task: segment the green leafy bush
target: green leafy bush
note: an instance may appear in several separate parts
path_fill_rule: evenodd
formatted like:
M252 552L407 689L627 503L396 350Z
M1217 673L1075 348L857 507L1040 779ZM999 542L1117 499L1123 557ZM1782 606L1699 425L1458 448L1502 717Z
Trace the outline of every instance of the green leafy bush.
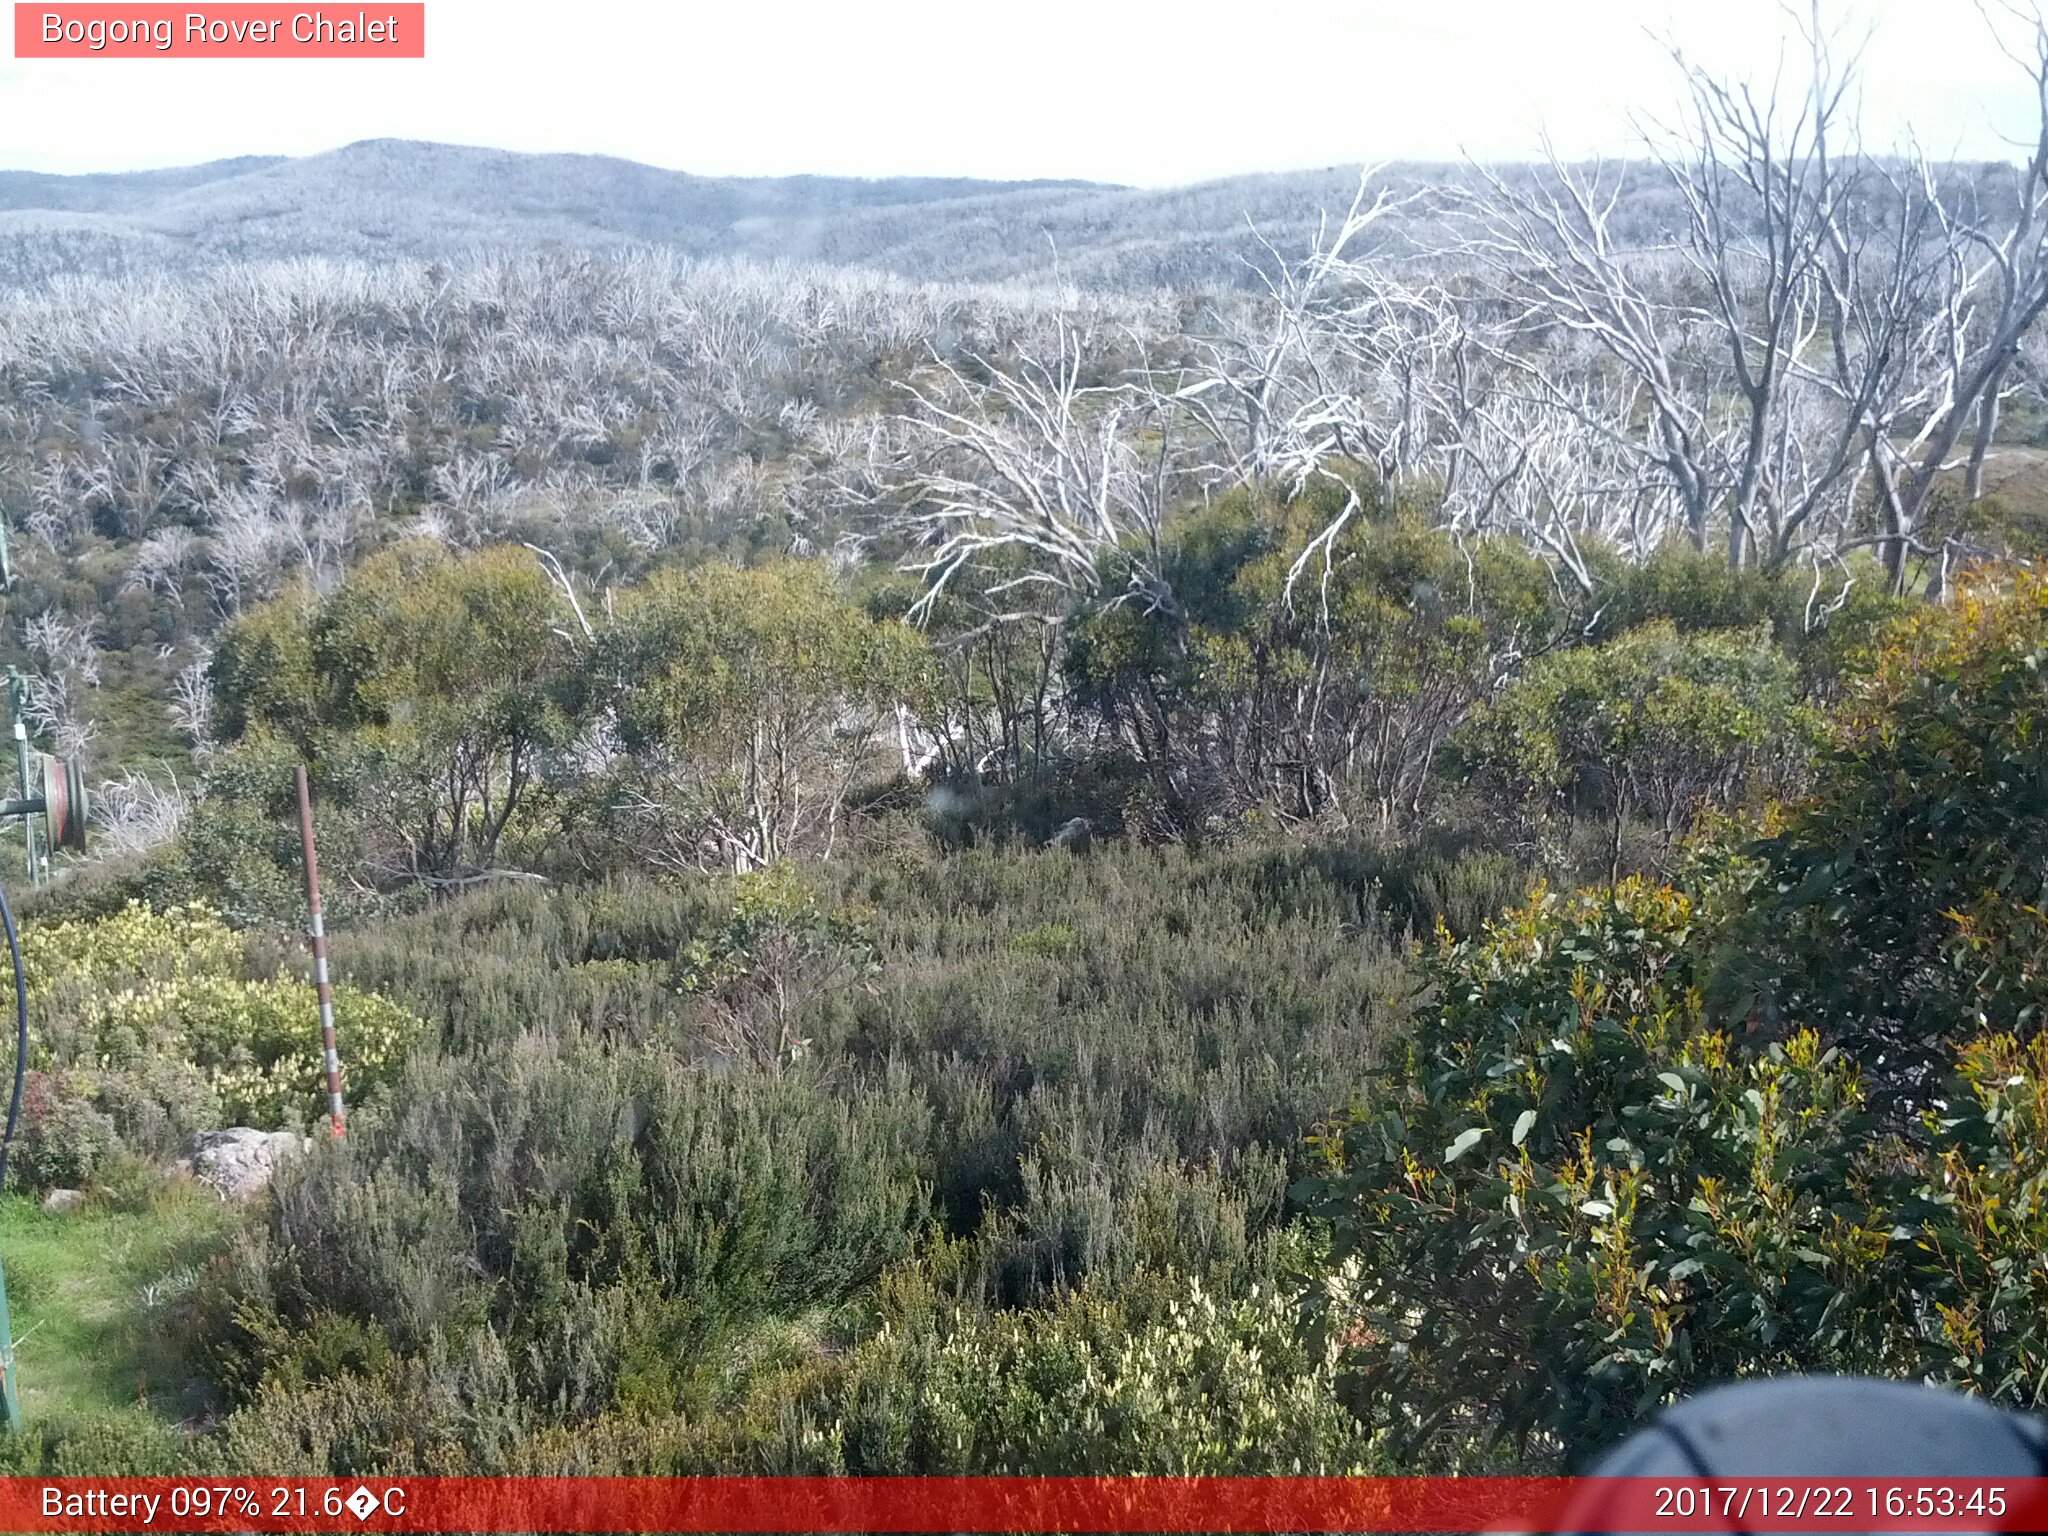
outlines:
M1797 788L1816 721L1797 701L1797 670L1764 629L1686 633L1658 622L1601 645L1558 652L1536 661L1470 722L1456 743L1455 767L1474 773L1512 814L1536 823L1549 816L1588 817L1608 827L1610 876L1619 875L1624 831L1635 818L1645 819L1666 851L1704 805L1731 806Z
M595 704L613 710L626 759L603 787L604 821L628 846L634 863L677 869L757 869L789 857L830 854L842 829L848 798L877 769L876 751L899 706L919 703L931 682L927 642L899 619L876 618L842 593L823 563L787 560L745 570L716 564L690 569L665 568L628 592L599 634L585 680Z
M1375 483L1360 483L1361 508L1346 518L1343 486L1321 481L1289 502L1240 491L1176 524L1167 567L1177 603L1170 607L1113 605L1077 621L1065 668L1077 702L1107 726L1125 753L1147 769L1178 832L1190 834L1253 809L1291 821L1341 814L1387 826L1420 808L1440 746L1515 653L1553 640L1561 617L1543 566L1519 546L1492 538L1463 545L1410 509L1393 506ZM1312 542L1335 524L1335 536L1323 547Z
M295 768L302 760L301 747L284 737L262 730L211 751L198 784L200 791L179 840L154 854L137 875L138 892L151 906L165 907L201 900L215 908L237 929L295 930L304 920L303 854L296 817ZM330 922L339 924L364 911L389 909L391 897L378 895L367 882L388 832L357 790L385 767L384 757L353 737L330 735L312 766L315 833L324 872L324 905Z
M0 1437L0 1470L12 1476L107 1477L158 1477L175 1475L193 1470L192 1447L183 1429L139 1405L127 1409L88 1416L69 1415L26 1422L21 1431Z
M901 855L750 876L487 891L349 934L351 974L418 1001L451 1043L413 1054L375 1116L279 1179L261 1227L207 1285L202 1335L212 1370L237 1401L221 1454L340 1466L383 1453L389 1465L670 1470L828 1464L832 1456L839 1391L816 1377L815 1337L848 1360L874 1339L873 1301L920 1251L947 1251L942 1299L917 1314L931 1347L958 1334L944 1381L969 1370L985 1310L1024 1306L1030 1331L1084 1287L1112 1311L1089 1347L1114 1362L1117 1328L1153 1330L1138 1384L1166 1372L1164 1306L1115 1311L1169 1270L1199 1281L1222 1317L1216 1338L1263 1339L1252 1321L1229 1322L1253 1283L1269 1286L1302 1136L1332 1098L1352 1092L1412 981L1375 893L1399 860L1317 860L1280 849L1117 849L1096 860L1010 851ZM1309 1333L1217 1371L1222 1399L1118 1400L1134 1426L1103 1451L1141 1464L1340 1465L1367 1440L1327 1390L1320 1345ZM780 934L868 960L824 987L792 986L801 1058L780 1067L719 1050L704 1008L714 994L738 1005L758 980L762 939ZM1020 1405L978 1432L986 1465L1050 1463L1052 1429L1089 1388L1073 1384L1036 1411ZM924 1365L880 1351L864 1379L882 1417L853 1438L879 1448ZM1244 1421L1282 1425L1253 1449L1201 1428L1232 1424L1241 1385ZM988 1331L985 1357L1022 1374L1036 1332L1007 1343ZM768 1337L781 1338L752 1386L726 1379Z
M109 917L29 924L21 936L30 997L32 1082L25 1098L22 1173L33 1184L76 1184L122 1149L161 1161L184 1151L194 1131L238 1123L268 1127L312 1116L325 1102L324 1053L312 989L303 982L246 978L243 940L212 910L199 903L155 911L133 901ZM338 1045L352 1102L373 1102L425 1028L418 1016L380 996L339 985L335 990ZM0 958L0 988L12 986L11 963Z
M1612 891L1562 898L1545 892L1476 939L1443 946L1430 966L1436 1000L1419 1018L1393 1095L1330 1129L1322 1143L1326 1166L1304 1189L1360 1263L1380 1338L1357 1357L1366 1386L1405 1406L1416 1430L1485 1425L1522 1438L1542 1431L1577 1449L1604 1441L1688 1386L1759 1371L1873 1367L1883 1293L1871 1288L1887 1230L1867 1191L1863 1099L1853 1070L1804 1035L1750 1055L1707 1026L1691 974L1692 904L1678 892L1633 880Z
M574 735L564 704L572 683L562 599L531 552L507 544L459 556L430 541L398 543L354 568L331 594L296 589L238 618L221 635L211 667L225 741L252 744L267 759L297 756L313 763L323 789L346 800L367 835L354 866L374 884L452 878L491 864L516 817L540 788L539 758ZM268 792L282 793L290 779L281 776Z
M279 1177L267 1226L233 1274L217 1311L216 1359L226 1379L242 1387L305 1376L323 1315L354 1319L406 1356L488 1322L515 1343L519 1386L534 1402L594 1410L633 1391L634 1360L645 1353L681 1362L725 1321L842 1296L904 1253L929 1216L929 1106L900 1071L873 1082L850 1104L801 1073L732 1078L685 1066L660 1049L616 1050L530 1038L485 1059L419 1059L402 1078L386 1105L319 1168L294 1166Z
M241 939L210 909L199 902L155 911L133 900L106 919L30 925L20 936L31 1007L72 1004L143 981L169 981L230 974L240 964ZM11 958L0 953L0 982L11 990L13 979Z
M1913 1263L1916 1312L1912 1369L2006 1402L2037 1409L2048 1403L2048 1281L2040 1257L2048 1248L2048 1037L2037 1035L2025 1044L1997 1035L1965 1046L1940 1104L1923 1114L1924 1143L1916 1148L1913 1188L1900 1200L1900 1218L1914 1234L1904 1252Z
M549 1422L520 1393L516 1358L489 1332L294 1389L275 1383L224 1422L205 1459L230 1468L275 1472L496 1472L614 1474L1002 1474L1337 1475L1390 1471L1380 1436L1343 1406L1336 1389L1341 1347L1304 1323L1300 1285L1256 1285L1229 1299L1175 1279L1158 1305L1077 1293L1048 1308L1000 1314L922 1306L843 1351L821 1352L817 1340L784 1329L735 1341L734 1357L752 1355L725 1401L692 1415L643 1407Z
M1890 628L1839 717L1811 796L1792 807L1760 850L1754 913L1732 942L1722 983L1738 987L1736 1004L1768 1026L1796 1019L1855 1053L1885 1093L1922 1099L1945 1068L1948 1049L1960 1034L2003 1030L2029 1037L2042 1026L2048 981L2048 765L2040 746L2048 705L2048 578L2018 570L1964 581L1948 606L1921 609Z
M155 1052L188 1062L202 1071L230 1123L269 1127L317 1115L325 1105L328 1090L318 1016L307 984L200 975L109 996L92 1023L103 1063L140 1063ZM414 1014L382 997L338 985L334 990L336 1036L349 1096L356 1103L375 1101L405 1054L418 1042L424 1025Z
M91 1074L31 1072L25 1080L19 1145L10 1157L10 1171L28 1188L64 1187L82 1188L122 1145L115 1122L94 1103L98 1082Z
M1871 1101L1856 1064L1805 1030L1773 1043L1730 1036L1710 1026L1698 983L1712 925L1681 892L1632 880L1611 891L1538 897L1475 939L1443 945L1431 963L1432 993L1387 1096L1330 1125L1319 1139L1322 1164L1299 1191L1359 1264L1352 1300L1369 1318L1369 1336L1351 1356L1358 1394L1381 1403L1410 1438L1500 1436L1581 1456L1627 1430L1653 1407L1709 1382L1780 1371L1849 1371L1945 1380L2030 1408L2048 1399L2047 1286L2037 1261L2048 1227L2048 1044L1994 1036L1963 1046L1934 1102L1902 1136Z
M829 992L870 978L880 970L864 913L851 908L826 909L818 893L786 863L739 876L731 914L723 929L685 946L677 957L675 974L680 991L700 1001L712 1022L712 1035L722 1051L776 1068L801 1058L813 1043L799 1032L804 1014Z
M1344 1406L1337 1391L1342 1344L1304 1327L1300 1291L1255 1283L1236 1297L1218 1297L1197 1284L1183 1283L1152 1316L1086 1291L1048 1308L993 1314L945 1312L883 1331L822 1372L747 1443L747 1416L734 1415L715 1464L825 1474L1125 1475L1350 1475L1385 1471L1389 1464L1372 1430Z

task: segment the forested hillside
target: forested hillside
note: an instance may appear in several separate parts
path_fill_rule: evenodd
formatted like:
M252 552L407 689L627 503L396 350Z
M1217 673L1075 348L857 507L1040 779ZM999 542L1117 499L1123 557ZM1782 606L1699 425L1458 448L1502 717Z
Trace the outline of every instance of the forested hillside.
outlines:
M686 255L758 255L795 260L871 257L886 266L886 236L861 233L872 223L900 226L908 221L966 226L1009 204L1038 209L1098 189L1082 183L983 183L963 180L800 177L777 179L706 178L595 156L542 156L401 141L370 141L303 159L245 158L178 170L69 177L16 173L0 176L0 249L7 252L6 278L24 284L67 272L119 273L203 269L219 262L320 256L369 260L459 258L489 249L601 249L634 243L658 244Z
M1070 181L996 182L922 178L708 178L595 156L533 155L405 141L369 141L303 159L252 157L169 171L73 176L0 173L0 283L26 287L65 275L123 276L202 272L217 264L316 257L370 261L461 261L482 252L611 251L642 244L684 256L861 268L927 282L1045 282L1057 278L1099 289L1233 290L1257 286L1262 236L1295 248L1313 234L1319 215L1350 196L1360 174L1357 165L1233 178L1186 187L1142 189ZM1618 225L1634 243L1655 244L1683 226L1684 205L1648 166L1634 166ZM1383 169L1386 184L1411 192L1475 180L1469 167L1413 165ZM1429 215L1418 207L1394 241L1419 248L1433 239ZM1944 174L1967 182L1982 168L1954 168Z
M1848 68L1815 51L1816 78L1767 105L1681 70L1691 116L1629 166L1415 169L1158 193L1066 186L709 183L628 166L393 145L76 184L8 179L21 285L0 302L0 489L14 570L0 641L28 678L30 731L96 785L92 846L31 893L8 837L35 1034L0 1226L30 1422L7 1464L52 1472L1339 1472L1569 1468L1676 1395L1733 1375L1835 1370L1932 1379L2036 1407L2047 1383L2042 1017L2048 858L2043 312L2048 309L2048 130L2023 164L1962 170L1847 153ZM313 790L350 1129L333 1141L305 956L294 769ZM216 1202L198 1148L224 1127L286 1133L269 1182ZM2048 113L2048 28L2017 46Z

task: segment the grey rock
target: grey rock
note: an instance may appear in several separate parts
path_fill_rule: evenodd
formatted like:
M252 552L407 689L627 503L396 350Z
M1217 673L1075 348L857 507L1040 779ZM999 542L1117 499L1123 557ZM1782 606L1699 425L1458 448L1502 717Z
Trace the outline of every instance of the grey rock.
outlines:
M1057 848L1076 853L1085 853L1092 847L1093 822L1084 817L1076 817L1063 824L1044 845L1050 848Z
M246 1200L267 1187L279 1163L305 1149L306 1139L287 1131L266 1132L245 1126L201 1133L194 1138L191 1163L195 1176L227 1199Z
M43 1198L42 1207L46 1212L62 1214L76 1211L84 1205L86 1197L83 1191L71 1188L56 1188L48 1191Z

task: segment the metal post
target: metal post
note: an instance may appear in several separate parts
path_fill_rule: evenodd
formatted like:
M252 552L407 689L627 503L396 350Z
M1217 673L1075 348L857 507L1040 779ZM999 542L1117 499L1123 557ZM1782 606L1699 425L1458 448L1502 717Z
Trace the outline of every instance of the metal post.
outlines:
M27 992L17 931L4 892L0 892L0 917L4 917L5 933L13 970L18 1016L15 1080L4 1139L0 1141L0 1185L4 1185L7 1158L17 1128L28 1043ZM13 1335L5 1285L4 1269L0 1269L0 1401L9 1430L19 1434L22 1424ZM16 668L7 669L21 800L30 798L26 730L23 718L25 700L23 683ZM5 518L0 516L0 588L12 589L13 574L8 549ZM33 885L37 873L35 837L32 821L24 815L29 879Z
M26 683L16 668L10 667L8 673L8 688L18 774L19 795L22 800L30 799L30 757L24 716L26 700ZM33 818L25 815L23 819L28 879L32 886L40 882L37 842Z
M19 1126L26 1073L26 1058L29 1047L28 991L17 925L4 891L0 889L0 929L4 929L6 948L11 963L16 1019L16 1045L12 1089L6 1117L4 1134L0 1134L0 1187L4 1187L8 1160ZM9 1429L18 1433L22 1425L14 1340L6 1295L4 1271L0 1271L0 1393Z
M11 1432L19 1433L22 1427L14 1345L5 1287L4 1272L0 1272L0 1406L4 1406L6 1425Z
M332 991L319 889L307 768L300 764L295 770L298 805L310 922L308 934L312 955L328 1085L332 1135L337 1140L345 1135L345 1113L341 1085L340 1066L336 1046Z

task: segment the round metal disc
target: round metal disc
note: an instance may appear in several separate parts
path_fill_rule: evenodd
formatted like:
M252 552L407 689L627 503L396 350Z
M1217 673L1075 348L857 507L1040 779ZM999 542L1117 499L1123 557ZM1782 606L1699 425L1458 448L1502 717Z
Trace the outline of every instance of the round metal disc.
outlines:
M51 847L83 852L86 846L87 799L82 771L76 761L43 754L41 761L49 843Z

